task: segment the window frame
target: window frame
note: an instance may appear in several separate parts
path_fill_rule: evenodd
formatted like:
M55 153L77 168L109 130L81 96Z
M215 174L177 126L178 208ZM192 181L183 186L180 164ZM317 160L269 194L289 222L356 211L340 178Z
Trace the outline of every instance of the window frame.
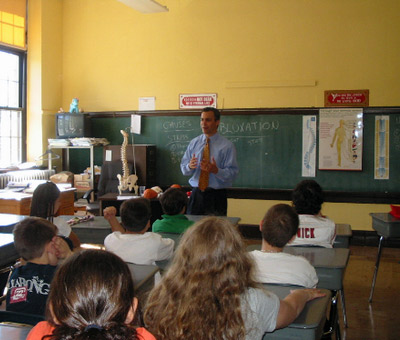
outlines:
M0 106L0 110L21 111L21 163L26 162L27 158L27 116L26 112L27 96L27 51L16 48L11 47L7 45L0 44L0 51L13 54L18 56L19 60L19 78L18 95L19 93L18 107Z

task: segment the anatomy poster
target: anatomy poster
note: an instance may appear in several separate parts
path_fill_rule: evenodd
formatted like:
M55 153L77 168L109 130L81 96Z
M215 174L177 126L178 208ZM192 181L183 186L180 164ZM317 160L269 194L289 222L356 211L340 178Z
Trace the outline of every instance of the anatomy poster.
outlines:
M316 165L316 116L303 116L303 128L302 159L302 177L315 177Z
M363 110L357 109L320 109L319 132L319 170L362 170L363 126Z
M375 172L374 179L389 179L389 116L375 116L375 160L374 164L375 168Z

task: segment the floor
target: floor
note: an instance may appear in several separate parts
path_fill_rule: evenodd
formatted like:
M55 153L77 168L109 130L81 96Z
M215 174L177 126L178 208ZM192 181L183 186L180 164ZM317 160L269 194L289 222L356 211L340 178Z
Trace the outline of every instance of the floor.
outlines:
M392 340L400 338L400 325L398 313L400 312L400 248L383 248L379 270L373 297L373 301L370 305L368 302L374 269L377 252L377 247L350 246L351 254L344 278L344 284L348 322L348 328L343 328L343 322L341 322L342 338L350 340ZM343 320L341 314L339 320Z

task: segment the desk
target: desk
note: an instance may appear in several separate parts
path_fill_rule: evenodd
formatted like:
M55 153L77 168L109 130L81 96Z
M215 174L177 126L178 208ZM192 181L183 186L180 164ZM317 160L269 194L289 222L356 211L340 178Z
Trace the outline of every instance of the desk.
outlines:
M352 235L352 230L350 224L336 224L336 237L333 246L335 248L349 248L349 240Z
M25 340L28 334L32 328L32 326L19 324L0 324L0 340Z
M330 248L308 247L292 247L286 246L283 251L291 254L304 256L315 268L319 281L317 287L331 290L333 292L331 304L330 316L332 331L336 328L336 338L340 340L340 329L338 321L337 304L337 293L340 292L340 298L341 296L344 324L347 328L347 317L345 305L345 300L343 284L343 278L350 254L350 250L345 248Z
M372 227L377 233L380 237L378 251L372 283L369 299L370 304L371 303L375 286L377 276L379 267L384 238L396 237L400 237L400 219L395 218L391 214L387 213L371 213L370 215L372 218Z
M108 221L102 216L95 216L94 220L76 224L71 227L74 232L78 237L82 243L104 244L105 237L111 233L111 228ZM72 216L58 216L54 218L54 224L57 225L57 221L61 220L68 221Z
M15 225L27 217L27 216L22 215L8 214L0 213L0 233L12 233Z
M313 300L308 302L303 310L293 323L282 329L277 330L271 333L267 333L263 336L263 340L269 340L273 339L280 340L316 340L321 338L326 318L326 312L331 296L331 292L328 290L323 290L326 294L326 296ZM298 287L263 284L263 286L268 290L276 294L280 299L284 299L289 294L291 289L298 289Z
M103 211L104 209L109 206L113 206L117 209L118 215L119 213L119 209L124 200L119 200L116 198L120 195L117 193L108 193L104 195L103 195L98 198L99 202L99 213L102 217ZM151 210L151 225L156 219L161 219L161 215L163 214L162 210L161 205L158 199L156 198L157 199L152 199L150 200ZM133 198L135 197L131 197L129 198Z
M154 285L154 278L155 274L160 270L156 265L140 265L132 263L127 263L128 266L131 272L134 283L135 293L143 293L149 291Z
M32 198L32 194L23 193L17 192L4 192L0 194L0 213L14 214L21 215L30 215L30 209ZM60 190L60 207L58 211L58 215L74 215L74 192L77 190L74 188L69 188L67 189Z
M74 232L78 237L82 243L87 243L104 244L104 240L107 235L111 233L111 228L107 220L105 220L103 216L94 216L94 219L91 221L81 223L74 225L71 227ZM159 233L164 237L171 238L175 240L179 240L181 234ZM72 218L71 216L58 216L54 218L54 224L57 224L57 220L62 220L66 221ZM190 221L191 220L196 221L208 216L186 215ZM221 217L226 218L232 223L236 225L241 219L237 217ZM120 220L119 216L117 220Z
M285 246L282 252L305 257L315 269L319 280L317 287L332 290L341 290L345 268L346 268L351 250L344 248L331 248L309 247L303 247ZM247 247L247 251L260 250L260 245L251 245Z
M319 280L317 287L332 290L341 290L343 279L345 269L349 260L350 250L343 248L330 248L308 247L294 247L286 246L283 251L290 254L304 256L316 270Z
M344 323L347 328L347 317L345 305L345 300L343 282L344 273L350 256L350 250L345 248L331 248L309 247L301 247L285 246L283 252L307 258L307 259L315 269L319 280L317 287L332 290L333 292L332 298L331 313L330 319L334 324L337 329L336 335L340 337L339 325L337 321L337 294L339 291L341 297ZM248 252L255 249L260 249L260 245L252 245L247 247Z
M14 246L13 239L13 235L9 233L1 233L0 236L0 268L14 263L19 257L19 256Z
M211 216L205 215L192 215L186 214L188 215L184 215L190 220L196 222L200 221L200 220ZM234 225L238 225L238 224L241 219L240 217L235 217L219 216L215 216L215 217L227 219Z

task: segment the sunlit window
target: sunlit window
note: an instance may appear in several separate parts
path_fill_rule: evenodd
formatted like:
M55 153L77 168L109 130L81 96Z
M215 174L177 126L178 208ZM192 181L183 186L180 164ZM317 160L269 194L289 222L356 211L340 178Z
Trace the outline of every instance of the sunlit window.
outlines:
M22 99L23 87L22 76L23 54L19 53L0 49L0 167L2 168L21 163L23 160L23 133L22 129L23 123L23 106Z
M24 17L14 14L3 11L0 11L0 42L22 48L25 48L25 21Z

